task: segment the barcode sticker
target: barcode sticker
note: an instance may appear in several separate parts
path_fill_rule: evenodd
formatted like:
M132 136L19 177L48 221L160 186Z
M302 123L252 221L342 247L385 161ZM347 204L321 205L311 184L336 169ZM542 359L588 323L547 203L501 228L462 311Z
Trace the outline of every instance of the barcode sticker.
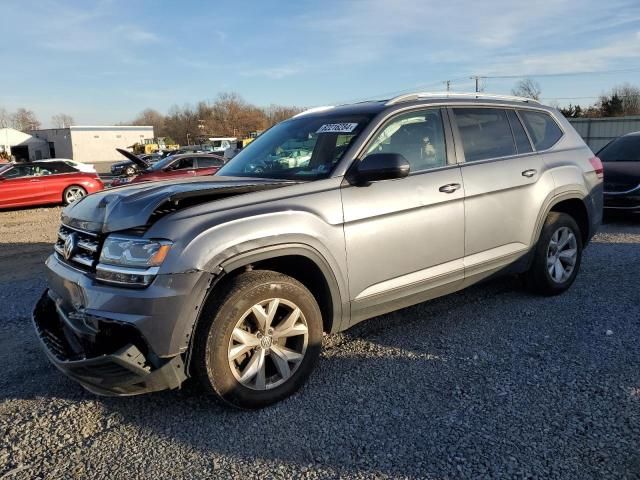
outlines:
M336 123L334 124L325 124L320 127L315 133L349 133L353 132L358 125L358 123Z

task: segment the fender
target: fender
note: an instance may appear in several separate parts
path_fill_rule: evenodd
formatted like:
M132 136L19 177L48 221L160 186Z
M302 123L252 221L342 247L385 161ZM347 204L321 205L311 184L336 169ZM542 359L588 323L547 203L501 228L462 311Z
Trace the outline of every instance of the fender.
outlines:
M583 191L573 189L560 192L552 192L545 200L543 207L538 214L536 224L531 243L532 248L535 246L539 239L544 222L552 209L555 205L565 200L576 199L584 202L586 197ZM588 212L590 210L586 207Z
M305 257L312 261L321 271L327 283L331 297L333 314L331 333L339 332L349 312L349 304L346 286L345 282L339 282L329 261L316 249L308 245L300 243L283 243L250 250L231 256L219 263L219 268L225 274L250 264L265 260L286 256L296 255ZM225 252L216 256L220 258Z

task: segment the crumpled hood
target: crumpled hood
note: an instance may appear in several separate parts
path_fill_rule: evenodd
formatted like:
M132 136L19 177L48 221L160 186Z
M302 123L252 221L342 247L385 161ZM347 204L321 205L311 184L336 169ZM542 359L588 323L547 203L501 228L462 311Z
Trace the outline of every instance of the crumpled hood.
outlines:
M144 182L106 190L87 196L65 208L62 213L62 222L66 225L84 230L106 233L148 225L153 217L191 206L232 196L291 185L297 182L281 180L211 176L177 181Z

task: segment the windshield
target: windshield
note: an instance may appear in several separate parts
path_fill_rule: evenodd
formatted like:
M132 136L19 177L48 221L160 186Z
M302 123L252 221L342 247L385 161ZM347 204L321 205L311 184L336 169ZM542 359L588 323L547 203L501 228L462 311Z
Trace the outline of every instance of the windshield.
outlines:
M347 116L298 117L278 124L261 135L237 155L217 173L217 175L302 180L314 180L327 177L354 140L370 121L373 116L353 115Z
M631 135L618 138L604 147L597 155L603 162L624 161L640 161L640 135Z

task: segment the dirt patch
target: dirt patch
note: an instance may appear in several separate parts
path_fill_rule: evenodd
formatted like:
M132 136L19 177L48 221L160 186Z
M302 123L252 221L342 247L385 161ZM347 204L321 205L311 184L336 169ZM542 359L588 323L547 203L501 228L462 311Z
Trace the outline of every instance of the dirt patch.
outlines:
M51 254L59 226L61 207L51 207L0 212L0 283L12 282L18 280L38 277L44 273L44 260Z

